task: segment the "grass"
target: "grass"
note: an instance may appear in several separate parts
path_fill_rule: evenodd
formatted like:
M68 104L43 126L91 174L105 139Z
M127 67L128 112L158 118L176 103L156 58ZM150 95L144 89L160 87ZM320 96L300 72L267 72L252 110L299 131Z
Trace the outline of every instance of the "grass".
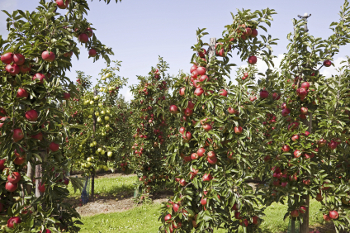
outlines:
M129 195L133 194L134 190L134 188L133 184L135 183L136 177L137 176L117 176L119 177L107 178L101 178L95 179L95 194L102 196L114 196L122 194L123 195ZM81 195L80 190L75 193L73 188L71 184L69 184L68 189L70 193L70 197L77 197ZM82 179L84 185L85 181L86 180ZM90 186L91 184L91 179L90 181Z
M160 209L160 204L154 204L152 205L145 205L134 208L128 211L108 214L102 214L89 217L83 217L82 221L84 224L81 231L82 233L103 232L116 232L125 233L129 232L138 233L157 233L158 229L161 224L158 220ZM288 227L289 219L288 217L284 222L283 217L288 207L279 203L275 203L269 207L265 211L264 221L261 226L262 232L269 233L273 233L286 231ZM319 210L321 206L317 201L311 199L310 206L310 225L313 226L322 224L322 214ZM226 231L222 229L214 232L223 233Z

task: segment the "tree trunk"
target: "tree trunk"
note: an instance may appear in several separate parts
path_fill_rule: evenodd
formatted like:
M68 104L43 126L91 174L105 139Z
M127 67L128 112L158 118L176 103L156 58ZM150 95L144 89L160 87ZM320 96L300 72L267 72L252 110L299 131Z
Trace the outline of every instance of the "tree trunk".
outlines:
M39 185L40 185L42 181L43 165L46 160L46 152L45 150L41 150L40 154L42 161L42 163L35 166L35 197L40 197L41 195L40 191L39 190Z
M34 177L33 174L33 168L31 162L27 162L27 177L29 177L32 182ZM30 195L32 191L32 185L27 185L26 188L28 195Z
M306 208L307 206L306 211L303 215L303 221L300 225L300 233L309 233L309 195L306 195L304 196L303 197L304 200L305 198Z

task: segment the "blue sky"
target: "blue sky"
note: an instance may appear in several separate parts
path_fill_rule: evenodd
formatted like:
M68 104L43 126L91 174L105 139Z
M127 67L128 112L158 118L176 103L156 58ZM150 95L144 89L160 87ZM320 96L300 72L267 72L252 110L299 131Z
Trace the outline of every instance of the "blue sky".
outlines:
M97 30L96 35L103 43L112 48L115 54L112 59L122 61L120 75L129 78L129 85L137 83L136 75L146 75L149 71L151 66L155 66L160 54L170 65L169 73L176 75L182 68L185 72L189 72L192 53L191 47L196 41L195 33L197 28L207 28L208 35L207 40L211 37L220 37L225 25L230 24L232 20L230 12L235 13L240 8L256 10L269 7L276 10L278 14L274 16L274 20L268 32L275 38L279 38L278 46L274 46L274 54L281 58L286 49L287 41L286 36L292 29L292 18L306 12L312 14L309 23L310 33L318 37L328 37L331 33L329 27L330 23L339 19L338 13L344 2L343 0L295 0L291 1L281 0L252 0L248 1L226 0L125 0L117 4L112 2L108 5L102 2L96 1L89 2L91 11L88 16L89 20ZM75 81L76 70L80 70L96 78L101 69L106 66L102 60L93 63L92 59L87 59L88 55L84 48L81 48L80 60L73 59L73 67L68 77ZM0 9L11 11L18 9L33 11L40 0L0 0ZM6 15L0 11L0 34L5 36ZM336 57L336 65L346 55L350 52L349 46L342 48L342 52ZM128 100L132 98L126 86L121 92ZM237 58L233 58L232 62L242 66ZM263 64L258 64L260 69L264 68ZM329 68L326 73L335 72ZM66 11L60 10L61 14Z

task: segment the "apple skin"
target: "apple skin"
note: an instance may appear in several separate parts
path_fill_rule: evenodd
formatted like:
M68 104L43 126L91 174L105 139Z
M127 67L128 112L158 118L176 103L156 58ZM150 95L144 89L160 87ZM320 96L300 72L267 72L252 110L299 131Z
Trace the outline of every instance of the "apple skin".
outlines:
M198 67L195 65L193 65L190 70L191 75L193 71L197 70Z
M323 218L327 223L327 221L331 221L331 220L330 216L325 214L324 216L323 214Z
M254 225L257 225L258 223L259 218L260 217L254 216L252 217L253 221L252 221Z
M85 32L89 38L93 36L93 30L91 28L87 28L85 31ZM158 70L158 69L157 68L157 70Z
M237 112L234 108L230 107L229 106L228 111L230 114L234 114L238 115L238 110Z
M84 33L83 33L78 36L78 40L82 43L87 43L89 39L88 35L87 35Z
M289 152L290 151L290 147L288 145L284 145L282 148L282 151L285 152Z
M217 158L216 157L210 158L208 156L207 160L209 164L216 164L217 162Z
M25 115L26 119L30 121L36 121L38 118L39 113L38 115L37 111L34 110L30 110L26 112Z
M97 51L96 50L92 48L92 49L89 50L89 56L91 57L95 57L97 55Z
M269 94L269 92L265 90L261 90L263 91L260 91L260 97L261 99L265 99L268 98Z
M256 29L252 29L251 37L254 37L252 38L257 37L258 33L258 31Z
M295 210L291 211L291 216L294 217L298 217L299 215L299 211L298 210Z
M329 217L332 219L338 219L339 215L337 211L334 210L329 212Z
M41 193L44 193L46 189L45 184L41 184L40 182L38 189Z
M209 174L204 174L202 178L203 181L210 181L212 178L213 177Z
M240 212L235 212L234 216L235 216L236 219L241 219L240 214Z
M198 156L201 157L204 155L206 150L203 148L199 148L197 152Z
M198 96L202 95L204 91L201 87L197 87L194 92L195 95Z
M13 54L13 62L19 66L24 64L25 60L25 58L22 54L16 53L18 54Z
M12 192L16 191L17 187L17 182L16 184L10 183L12 182L8 182L5 184L5 188L8 192Z
M13 138L14 142L17 142L23 139L24 137L23 131L21 129L17 128L18 129L14 129L13 132Z
M207 203L207 199L206 198L202 198L200 202L202 206L203 205L206 205Z
M295 150L294 152L294 156L295 158L299 158L301 156L302 152L299 150Z
M41 141L43 139L43 135L40 131L38 134L30 136L33 138Z
M184 134L185 130L185 127L181 127L179 130L180 133L183 134Z
M19 182L21 178L21 176L19 172L13 172L12 174L8 175L7 179L8 181L9 182L13 184L15 184Z
M40 73L36 73L33 77L32 79L33 81L36 80L40 80L40 84L43 84L44 80L45 78L46 80L46 76L45 75Z
M213 128L212 127L210 124L205 124L201 126L203 127L202 128L206 131L208 132L209 131Z
M19 88L17 92L17 93L16 97L19 98L28 98L29 94L25 89L21 88Z
M29 73L31 70L31 65L29 64L25 65L22 65L18 68L20 68L20 72L24 74L27 73Z
M184 96L185 94L185 87L182 87L179 91L180 96Z
M243 129L242 128L241 126L237 126L239 127L235 126L234 129L235 134L239 134L237 135L242 134Z
M257 62L257 57L255 56L250 56L248 59L248 63L251 64L256 64Z
M7 222L7 227L12 228L14 228L14 224L18 224L21 223L21 218L19 217L11 217Z
M71 96L70 95L69 93L64 93L63 96L64 100L69 100Z
M206 71L206 68L201 66L200 65L197 69L198 76L199 75L205 75Z
M174 212L178 212L179 208L179 205L175 203L174 202L172 209L173 207Z
M1 61L6 64L9 64L13 62L13 53L6 53L2 55L1 56Z
M178 109L176 105L171 105L169 109L171 110L169 111L173 114L176 114L178 111Z
M5 167L4 163L6 162L6 159L1 159L0 162L0 172L2 172L3 171Z
M332 64L333 63L329 60L325 60L323 63L324 66L326 67L330 67Z
M301 85L302 88L309 89L310 85L310 83L308 82L303 82Z
M67 8L70 1L71 0L56 0L56 2L57 6L61 9L66 9Z
M55 143L56 142L51 142L49 146L50 150L54 152L58 151L59 149L59 144Z
M10 65L12 64L8 64L7 66L6 64L5 70L13 76L17 75L20 71L20 67L16 64Z
M52 62L54 61L56 56L55 55L52 51L46 51L42 52L42 56L41 54L43 60L45 61Z
M198 157L199 157L197 153L192 153L191 155L191 159L194 160L198 159Z
M221 95L225 97L227 97L228 92L224 89L221 89L219 93L219 95Z

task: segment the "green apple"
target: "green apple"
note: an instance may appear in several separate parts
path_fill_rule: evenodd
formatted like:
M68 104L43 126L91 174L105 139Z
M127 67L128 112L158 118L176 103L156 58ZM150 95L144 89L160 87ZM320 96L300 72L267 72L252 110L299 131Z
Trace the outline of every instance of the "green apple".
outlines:
M94 101L90 101L90 105L93 105L94 103Z
M97 123L98 121L100 123L102 120L99 116L97 119Z
M94 146L98 145L97 144L97 142L95 141L93 141Z
M92 158L91 160L91 157L88 157L87 160L87 162L91 162Z
M86 165L87 168L91 167L91 163L89 162L87 162Z
M101 92L103 92L103 88L102 87L98 90Z
M84 103L84 105L88 105L89 104L89 100L85 100Z
M113 154L110 150L107 154L108 157L112 157Z
M110 119L109 116L105 116L105 120L108 121Z
M94 147L94 143L90 143L90 147Z
M99 103L98 106L101 107L103 106L102 103Z
M87 117L91 119L91 118L94 116L90 115Z
M108 78L112 76L111 73L107 73L106 76L106 78Z
M113 87L109 87L108 90L111 91L115 89Z
M110 114L110 110L108 108L106 111L107 114Z
M95 115L98 116L100 115L99 112L95 112Z
M101 155L104 155L105 154L105 150L102 150L101 153Z
M106 133L104 132L101 133L102 136L106 136Z
M95 97L94 95L94 100L98 100L99 98L99 96L97 94Z
M97 151L100 153L102 150L102 148L98 148Z
M101 112L101 115L104 115L105 113L105 111L103 109Z
M98 149L97 151L96 149L95 154L98 155L99 153Z
M102 80L106 80L106 76L102 76L101 80L102 78Z
M104 127L109 128L111 126L108 124Z

